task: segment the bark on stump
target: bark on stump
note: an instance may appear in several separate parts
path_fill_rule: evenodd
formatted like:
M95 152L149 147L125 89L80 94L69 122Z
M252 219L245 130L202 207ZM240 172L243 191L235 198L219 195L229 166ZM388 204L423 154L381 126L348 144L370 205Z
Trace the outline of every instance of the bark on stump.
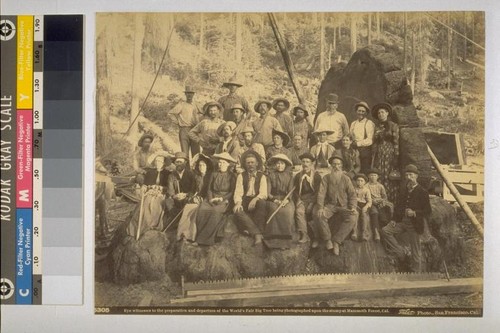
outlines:
M114 274L114 283L125 285L124 284L138 283L151 280L157 280L161 278L165 275L165 268L167 248L169 242L166 236L162 232L151 230L146 232L136 241L134 237L128 235L122 238L120 243L113 252Z
M309 243L302 244L294 243L292 248L284 250L269 249L262 245L254 246L252 237L240 234L233 222L233 215L228 215L224 235L220 243L210 246L194 246L185 242L177 242L169 248L172 255L167 257L167 272L173 279L178 280L182 274L187 281L201 281L268 276L302 274L305 272L309 253Z

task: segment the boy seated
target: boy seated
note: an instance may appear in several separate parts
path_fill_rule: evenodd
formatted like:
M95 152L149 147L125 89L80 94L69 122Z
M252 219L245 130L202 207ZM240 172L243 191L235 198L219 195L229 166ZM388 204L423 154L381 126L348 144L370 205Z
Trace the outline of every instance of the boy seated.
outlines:
M353 240L358 240L358 224L361 224L361 238L365 241L369 240L370 236L370 227L369 225L370 221L369 210L372 205L372 201L371 194L369 189L366 185L368 178L363 174L356 174L353 179L355 182L355 190L357 198L358 210L359 214L359 218L357 222L354 226L353 231L351 238Z
M373 168L368 171L368 177L369 181L367 185L370 191L372 199L372 206L369 212L372 227L374 231L374 238L376 241L380 241L380 231L384 226L388 224L392 217L394 207L392 203L388 201L386 190L382 184L378 182L380 172L377 169Z

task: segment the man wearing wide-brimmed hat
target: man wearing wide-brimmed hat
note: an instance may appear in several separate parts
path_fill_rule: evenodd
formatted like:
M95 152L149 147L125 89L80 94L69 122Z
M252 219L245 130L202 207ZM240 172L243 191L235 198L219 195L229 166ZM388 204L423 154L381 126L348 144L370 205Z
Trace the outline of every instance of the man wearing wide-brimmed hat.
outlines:
M235 159L239 158L240 150L240 146L238 138L234 136L233 132L236 127L235 123L231 121L227 121L220 125L217 131L218 134L221 139L221 142L217 146L215 150L216 155L224 152L228 153Z
M188 133L203 117L203 111L193 100L196 91L190 86L186 86L184 92L186 97L186 101L181 101L173 108L168 113L168 115L171 120L179 126L179 139L181 150L187 154L191 151L191 156L196 155L200 150L199 144L192 140L190 140Z
M242 134L244 141L244 145L240 147L240 156L242 156L245 152L250 150L256 152L260 157L262 162L262 167L264 166L266 159L265 150L262 144L255 142L254 141L254 137L255 133L252 127L248 127L243 130L241 134ZM243 166L243 162L240 157L240 165Z
M237 94L236 92L238 88L242 87L242 85L237 79L235 74L231 79L223 83L222 87L228 89L229 91L228 95L222 96L218 101L223 107L223 119L226 121L235 121L231 112L231 108L236 104L241 104L247 113L249 109L247 100L243 97Z
M278 120L274 117L269 114L269 112L272 106L271 102L264 100L260 100L254 105L254 110L258 113L260 117L253 122L252 126L255 132L255 142L262 144L265 147L272 145L272 131L275 130L283 131L281 126Z
M204 109L204 113L206 117L193 128L190 130L189 135L190 139L200 144L203 149L203 154L210 156L214 154L216 148L220 140L217 131L222 123L225 122L220 118L220 114L223 109L220 103L212 101L205 104Z
M151 167L150 158L154 151L151 147L152 143L154 139L153 135L149 133L145 133L138 141L138 147L134 153L132 162L134 171L136 175L136 179L135 180L138 184L142 184L144 181L144 175L146 172L146 168Z
M395 208L394 215L394 219L382 229L382 238L390 254L396 256L399 260L404 261L406 256L411 256L411 269L415 272L420 272L425 269L422 260L420 242L420 235L426 232L427 222L431 214L432 210L428 193L417 181L419 173L418 168L412 164L408 164L405 169L405 176L406 184L402 189L400 195L400 203ZM410 243L410 254L398 241L395 236L405 232L408 234Z
M237 103L231 108L231 112L233 116L233 122L234 122L236 126L234 130L233 131L233 135L239 140L240 144L240 146L243 145L243 139L242 132L245 128L249 126L251 127L252 121L252 119L247 118L247 112L241 104Z
M273 136L273 145L266 147L266 159L268 160L272 157L278 154L282 154L286 155L291 160L291 153L287 146L289 144L290 140L289 136L284 132L276 130L273 130L272 134Z
M340 155L334 155L329 160L331 167L331 172L323 177L317 196L317 204L315 208L315 221L320 238L325 241L325 245L328 250L333 250L335 255L339 255L339 246L347 237L351 232L358 218L356 193L351 179L343 172L342 167L344 161ZM340 220L339 227L335 234L332 236L329 222L331 218Z
M275 109L276 113L274 116L278 121L282 127L282 131L286 133L289 137L293 137L293 118L288 114L289 106L290 108L290 103L287 99L283 98L276 98L272 103L272 107Z
M329 171L329 164L328 162L335 152L335 148L327 142L328 136L332 134L332 131L327 129L316 129L313 134L317 136L318 143L312 147L311 146L310 153L314 156L316 160L315 164L315 168L319 170L322 174Z
M318 115L314 127L315 131L319 129L326 129L334 132L328 136L327 141L331 144L335 146L335 148L341 148L341 141L342 137L349 133L349 126L345 115L337 110L339 102L338 94L330 93L327 97L327 110Z
M373 137L375 132L375 126L374 122L367 118L370 109L367 103L362 100L354 105L354 109L357 115L357 119L351 123L350 130L350 134L353 139L352 145L359 151L361 168L361 173L366 173L371 166Z
M293 125L293 135L302 135L302 144L306 147L308 147L309 139L311 134L313 130L311 125L307 119L309 113L307 109L304 104L299 104L293 108L293 114L294 118Z
M308 220L313 232L313 242L315 248L319 245L317 240L319 236L315 224L312 223L313 217L312 215L314 206L316 203L317 195L321 182L321 175L313 169L315 158L311 153L307 152L299 156L302 164L302 171L295 175L294 180L295 189L293 198L295 203L295 218L297 229L299 233L299 243L305 243L309 239L307 230Z
M241 161L244 171L237 176L235 189L233 198L234 202L233 212L235 213L235 221L241 231L246 232L254 238L254 244L261 244L263 239L262 231L254 221L255 217L257 203L261 200L266 200L268 193L266 176L260 170L263 164L259 154L251 150L249 150L241 155Z
M166 197L165 204L169 219L174 218L180 211L191 197L195 194L197 187L196 179L194 174L189 167L187 154L183 152L176 152L173 161L176 169L168 175L167 182Z

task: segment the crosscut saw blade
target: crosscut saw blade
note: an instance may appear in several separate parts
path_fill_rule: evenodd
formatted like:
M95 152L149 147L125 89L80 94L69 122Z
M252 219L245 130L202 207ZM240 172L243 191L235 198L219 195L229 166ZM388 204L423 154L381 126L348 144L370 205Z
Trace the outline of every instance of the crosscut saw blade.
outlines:
M213 290L230 289L230 290L244 288L247 290L267 288L298 288L303 287L335 285L344 284L358 284L375 282L406 281L415 281L436 280L444 278L444 274L439 272L419 273L397 273L352 273L330 274L292 275L284 276L262 277L210 281L202 281L191 283L185 283L184 288L188 295L201 294L193 291Z

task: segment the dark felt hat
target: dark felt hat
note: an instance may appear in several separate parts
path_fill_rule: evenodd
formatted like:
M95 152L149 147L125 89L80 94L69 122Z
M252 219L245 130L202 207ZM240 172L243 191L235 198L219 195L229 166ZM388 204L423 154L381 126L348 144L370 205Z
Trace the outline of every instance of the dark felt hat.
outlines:
M268 109L271 109L272 105L272 103L268 101L264 100L259 100L254 106L254 108L255 112L259 113L259 108L261 104L266 104L268 105Z
M242 104L238 103L236 104L235 104L231 107L230 111L231 110L232 113L234 111L232 110L238 109L242 110L243 113L246 113L247 111L243 106Z
M359 173L357 174L353 177L353 180L357 180L359 178L363 178L367 183L368 179L366 175L361 173Z
M378 112L380 109L384 109L388 111L389 115L388 116L389 120L392 116L393 111L391 105L387 103L378 103L372 107L371 113L373 118L376 119L378 119Z
M225 127L228 126L230 127L233 132L236 127L236 124L234 122L230 121L226 122L225 122L220 125L217 130L217 135L221 137L222 136L222 132Z
M262 158L258 153L253 150L246 150L241 156L240 158L241 164L244 168L245 166L245 161L248 156L252 156L256 158L258 166L257 169L259 169L262 165Z
M290 141L290 137L284 132L274 129L272 131L272 136L278 135L282 138L283 142L283 146L285 146L286 147Z
M309 114L309 113L307 109L304 104L300 104L296 106L293 109L293 113L294 117L296 115L296 111L300 109L300 110L304 111L305 116L307 117Z
M176 152L174 156L173 162L174 162L178 159L184 159L186 162L188 159L188 155L184 152Z
M154 140L154 136L151 134L147 133L143 135L142 135L138 142L138 146L142 148L143 142L146 138L148 138L152 141Z
M331 164L334 159L338 159L342 161L343 163L345 162L342 156L342 155L335 153L334 152L333 156L332 156L328 159L328 163Z
M310 159L313 163L316 160L314 156L314 155L309 152L308 152L301 154L299 157L300 161L301 160L305 158Z
M290 106L290 102L287 99L283 98L277 98L272 102L272 106L276 111L276 107L277 103L282 102L285 104L286 108L285 110L288 110Z
M329 94L328 95L326 99L327 102L339 103L339 98L337 94L331 93Z
M241 87L242 85L242 84L238 82L236 73L235 75L228 80L228 81L223 83L222 86L223 87L227 87L232 85L234 86Z
M413 173L418 175L419 174L419 170L418 170L417 166L416 166L413 164L408 164L405 168L405 173Z
M193 87L191 86L185 86L185 91L183 92L188 93L195 93L195 91Z
M367 175L373 174L374 173L380 176L381 175L380 171L376 168L372 168L367 171Z

